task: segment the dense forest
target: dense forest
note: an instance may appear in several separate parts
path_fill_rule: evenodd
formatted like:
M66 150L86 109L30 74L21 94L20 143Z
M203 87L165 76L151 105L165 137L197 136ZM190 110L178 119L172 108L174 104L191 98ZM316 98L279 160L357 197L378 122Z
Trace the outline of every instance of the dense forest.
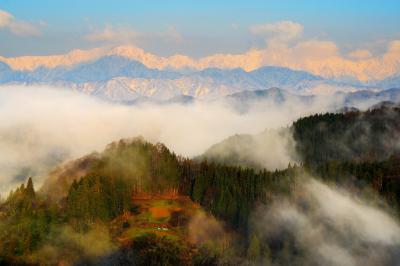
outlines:
M400 196L400 109L397 105L390 108L384 105L364 112L354 111L343 113L334 113L318 114L300 119L293 123L292 129L298 155L305 169L309 172L326 180L333 181L340 184L355 182L358 187L370 187L386 199L393 207L398 208Z
M310 175L319 177L323 181L340 185L353 186L362 191L370 191L381 196L397 213L400 205L400 159L399 154L400 108L382 108L363 112L355 112L315 115L299 119L291 128L301 162L282 170L254 168L227 162L184 158L176 155L162 144L151 144L140 138L119 141L109 144L103 152L75 160L52 172L43 189L35 191L32 178L9 194L0 207L0 265L33 265L48 264L71 265L238 265L264 264L284 265L292 254L298 254L306 252L294 244L290 235L277 240L263 239L253 228L255 210L261 206L272 206L278 197L293 201L304 196L298 189ZM207 232L212 232L220 237L207 237ZM200 236L202 226L208 228Z
M302 161L310 164L333 160L338 160L342 161L351 160L383 160L392 155L400 155L400 149L399 137L400 133L400 108L396 107L390 108L383 106L380 108L372 109L364 112L356 111L344 113L334 113L318 114L300 119L293 123L292 130L297 152L300 156Z

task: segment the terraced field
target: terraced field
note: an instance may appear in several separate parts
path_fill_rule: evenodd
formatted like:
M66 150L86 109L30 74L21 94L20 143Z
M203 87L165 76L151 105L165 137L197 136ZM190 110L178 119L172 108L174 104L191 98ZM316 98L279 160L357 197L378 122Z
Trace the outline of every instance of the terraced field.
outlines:
M188 197L180 196L169 197L161 196L154 196L150 197L133 198L134 207L132 212L123 215L115 219L111 224L110 229L115 240L122 243L131 241L136 238L146 234L155 234L158 236L164 236L171 239L187 241L188 237L188 224L193 217L201 211L201 207L192 201Z

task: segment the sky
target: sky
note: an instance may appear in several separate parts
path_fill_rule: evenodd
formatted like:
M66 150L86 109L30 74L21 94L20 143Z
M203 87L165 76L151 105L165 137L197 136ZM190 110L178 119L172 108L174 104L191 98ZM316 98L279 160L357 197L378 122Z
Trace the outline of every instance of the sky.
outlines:
M213 1L209 0L197 1L164 0L130 1L116 0L112 1L98 0L60 0L56 1L48 0L25 1L21 0L1 0L0 5L0 51L1 56L12 57L24 55L46 55L64 53L77 48L85 49L107 45L117 45L121 43L132 43L152 53L162 56L177 54L183 54L193 57L201 57L218 53L240 53L249 49L264 46L265 36L256 35L250 29L255 26L282 21L290 21L303 26L302 38L314 39L334 42L343 54L358 49L366 49L372 53L384 53L389 42L400 38L400 1L392 0L367 0L323 1L309 0L291 1L287 0L241 1ZM4 12L10 16L5 18Z

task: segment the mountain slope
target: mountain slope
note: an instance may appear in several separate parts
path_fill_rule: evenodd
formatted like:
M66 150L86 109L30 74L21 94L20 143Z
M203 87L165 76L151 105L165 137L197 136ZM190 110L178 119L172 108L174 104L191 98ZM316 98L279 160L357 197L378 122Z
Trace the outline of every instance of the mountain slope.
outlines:
M13 81L15 78L15 72L6 64L2 62L0 62L0 83L5 83Z
M344 97L344 104L347 106L355 106L358 104L356 103L365 102L376 103L384 101L399 102L400 102L400 87L399 89L391 88L393 89L384 90L376 92L377 91L362 90L354 92L344 93L337 93L337 95Z
M270 170L281 169L285 169L289 164L298 161L293 157L294 151L294 145L290 131L286 129L280 130L267 130L255 135L242 134L232 136L220 142L215 144L205 151L197 160L207 160L218 163L246 167L251 167L257 169L261 169L265 168Z
M280 67L266 66L249 72L253 79L264 85L267 88L275 87L284 88L295 88L294 91L302 90L302 86L306 86L306 83L311 83L315 81L323 81L323 78L304 71L299 71L293 70L286 68Z
M312 95L300 95L292 93L286 90L279 88L273 87L265 90L244 91L232 94L231 94L226 97L227 101L237 106L242 108L246 107L250 107L255 104L259 102L272 103L279 105L288 101L295 101L301 103L310 103L316 98Z
M232 136L212 146L203 154L199 158L230 165L238 165L246 167L265 168L272 170L279 168L285 168L289 163L304 162L312 164L335 160L339 161L356 160L378 161L387 159L392 155L400 155L400 109L398 105L383 102L372 109L364 112L350 110L343 113L332 113L318 114L298 119L290 128L277 131L265 131L255 135L238 135Z
M393 75L382 80L377 82L376 84L381 87L388 89L393 88L400 88L400 73Z

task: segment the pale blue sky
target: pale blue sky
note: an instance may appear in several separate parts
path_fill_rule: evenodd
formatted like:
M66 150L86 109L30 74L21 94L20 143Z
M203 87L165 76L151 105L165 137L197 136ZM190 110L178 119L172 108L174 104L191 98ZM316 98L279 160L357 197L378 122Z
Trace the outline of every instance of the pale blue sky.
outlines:
M345 52L359 48L380 52L386 49L387 43L400 37L400 1L380 0L358 0L329 1L303 0L225 1L207 0L197 1L161 0L131 1L115 0L111 1L97 0L37 0L33 1L13 0L1 0L0 9L12 15L15 22L32 24L40 33L33 36L26 34L18 34L0 24L0 55L9 56L63 53L75 48L87 48L110 44L106 41L93 41L86 37L94 32L100 32L106 27L119 32L134 32L135 36L130 41L150 52L162 55L181 53L196 57L217 53L240 53L250 48L264 45L264 39L250 33L249 28L253 25L271 23L279 21L292 21L304 26L303 38L333 41Z

